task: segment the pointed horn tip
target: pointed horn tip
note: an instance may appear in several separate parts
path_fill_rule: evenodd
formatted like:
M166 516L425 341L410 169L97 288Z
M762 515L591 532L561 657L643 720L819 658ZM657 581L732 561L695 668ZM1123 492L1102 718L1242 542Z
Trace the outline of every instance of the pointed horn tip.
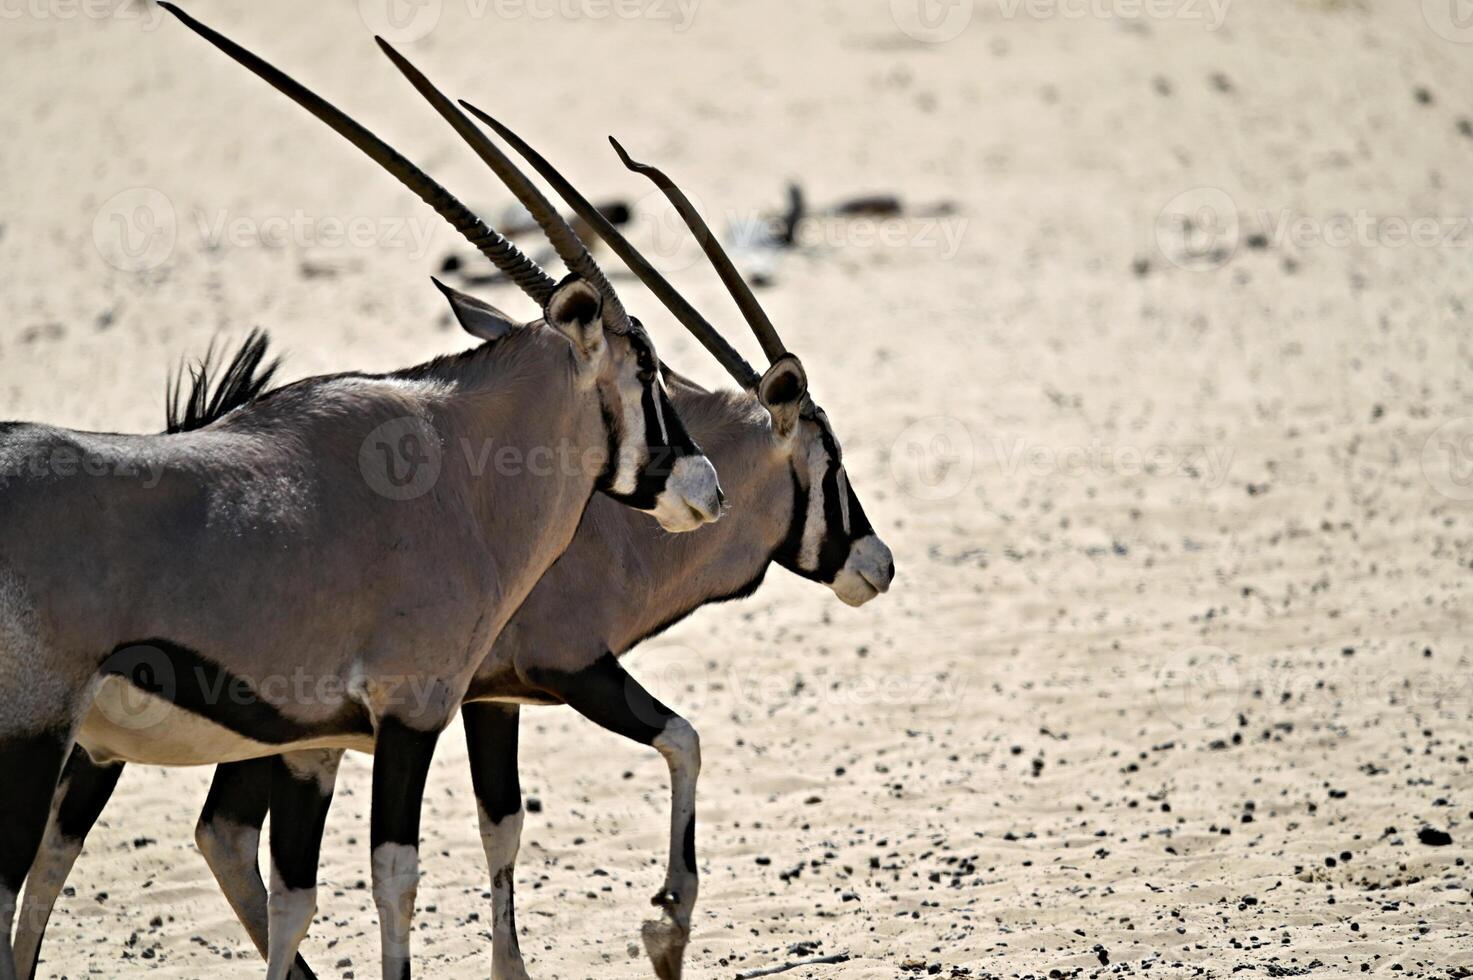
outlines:
M621 161L630 171L641 172L648 169L645 165L638 162L633 159L619 141L611 134L608 139Z
M374 39L376 43L384 53L393 59L400 61L401 57L397 51L383 36L375 34Z
M482 122L490 126L505 138L512 136L511 131L503 124L486 112L465 99L457 99L458 103L463 109Z

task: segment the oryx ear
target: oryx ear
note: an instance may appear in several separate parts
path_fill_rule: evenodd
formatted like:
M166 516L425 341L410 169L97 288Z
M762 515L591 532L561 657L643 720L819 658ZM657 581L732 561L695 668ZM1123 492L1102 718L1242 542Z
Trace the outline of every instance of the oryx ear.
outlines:
M772 364L760 380L757 391L759 399L772 416L774 432L781 438L788 438L796 428L801 407L808 390L806 373L797 357L791 354L785 354Z
M562 281L549 299L544 312L545 320L548 325L564 334L585 357L591 358L601 351L603 344L602 298L597 290L584 279L571 275Z
M519 323L484 301L458 291L431 277L433 282L447 298L460 325L470 334L486 341L499 340L520 327Z

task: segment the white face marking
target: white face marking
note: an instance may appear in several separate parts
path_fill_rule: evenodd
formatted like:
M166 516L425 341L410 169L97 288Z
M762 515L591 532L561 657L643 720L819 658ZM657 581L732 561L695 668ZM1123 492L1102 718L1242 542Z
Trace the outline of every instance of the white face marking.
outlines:
M806 462L808 466L808 503L798 561L799 567L807 571L814 571L818 568L822 543L826 535L824 477L828 464L827 456L822 449L819 441L815 439L810 445Z
M612 486L614 492L622 494L632 493L636 487L640 468L648 458L647 441L642 403L643 385L639 384L632 361L624 369L633 376L635 397L629 397L629 385L620 383L621 392L623 428L618 449L619 457Z

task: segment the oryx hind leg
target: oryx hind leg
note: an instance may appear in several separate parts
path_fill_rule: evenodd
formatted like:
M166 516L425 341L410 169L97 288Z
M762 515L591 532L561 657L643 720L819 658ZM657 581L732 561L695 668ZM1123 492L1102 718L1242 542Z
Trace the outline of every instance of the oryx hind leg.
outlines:
M79 746L74 746L66 764L53 803L43 840L26 880L22 908L16 928L14 951L17 972L20 977L31 978L36 974L41 946L50 917L71 870L82 850L86 838L111 796L123 769L122 763L99 765Z
M519 708L516 704L472 702L462 708L473 786L477 800L482 840L492 884L493 932L493 980L528 980L517 934L514 901L515 866L524 817L517 764Z
M222 892L263 959L269 956L268 894L259 866L259 848L262 828L268 814L274 760L268 757L218 765L195 831L196 842ZM295 980L316 980L315 975L299 955L291 976Z
M594 663L575 672L517 665L525 681L561 700L592 721L609 730L657 749L669 764L672 798L669 860L664 886L652 901L665 912L660 920L644 922L641 935L659 980L679 980L698 891L698 876L695 853L695 801L701 760L698 734L690 723L654 698L622 668L612 653L606 653Z
M288 753L273 759L270 791L272 876L268 907L268 931L267 980L289 980L299 947L309 929L316 910L317 878L321 842L342 752L338 750L315 750Z

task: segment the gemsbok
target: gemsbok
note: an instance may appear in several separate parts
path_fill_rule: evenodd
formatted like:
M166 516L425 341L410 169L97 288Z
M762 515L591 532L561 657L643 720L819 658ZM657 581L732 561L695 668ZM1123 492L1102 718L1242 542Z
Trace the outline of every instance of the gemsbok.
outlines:
M661 381L655 349L567 224L528 180L512 186L571 272L558 284L416 167L340 111L247 52L165 4L184 21L346 137L439 212L540 305L542 318L522 325L472 297L444 290L463 328L485 342L465 352L383 375L355 373L306 379L255 398L204 428L164 435L97 434L28 423L0 423L0 956L0 980L17 976L10 936L17 894L33 863L64 765L75 744L92 760L181 765L212 764L299 750L375 751L371 812L372 882L381 928L383 976L408 978L422 792L434 747L508 619L571 540L595 491L653 516L668 531L690 531L719 517L722 501L714 468L686 433ZM290 864L273 869L292 902L272 904L270 926L285 939L307 929L311 890ZM317 787L320 772L285 764L281 798ZM297 827L303 852L315 848L315 827ZM286 975L291 957L268 964L271 977Z
M831 587L842 601L858 607L888 589L895 573L891 552L874 532L847 477L837 439L824 412L812 401L802 365L785 347L757 300L687 199L663 173L622 156L627 166L654 179L691 226L772 363L760 377L614 227L543 158L497 121L462 103L510 142L696 337L717 339L709 346L743 390L708 392L661 366L680 414L722 473L732 512L717 525L679 538L657 533L616 506L594 499L571 544L508 623L470 685L462 712L492 889L493 978L526 980L514 917L514 869L524 815L516 764L520 704L566 704L604 728L658 749L668 764L672 785L670 845L665 883L654 899L663 917L644 925L643 938L658 978L680 978L698 890L694 802L701 757L698 736L689 722L651 696L617 661L625 652L706 604L750 595L773 563ZM269 900L256 859L267 810L272 813L271 862L297 868L311 880L339 753L251 760L219 767L197 827L196 839L229 901L261 953L280 963L273 910L291 899L273 882ZM49 885L21 921L38 942L56 895L116 782L121 765L96 763L76 752L43 851ZM220 413L255 396L248 379L260 353L243 370L231 369L217 397L208 399L209 378L196 375L194 404L218 403ZM385 46L392 59L449 119L457 114L406 61ZM298 956L292 980L315 976ZM461 131L484 154L485 134ZM319 773L322 782L301 786L307 773ZM277 824L294 830L279 841Z

